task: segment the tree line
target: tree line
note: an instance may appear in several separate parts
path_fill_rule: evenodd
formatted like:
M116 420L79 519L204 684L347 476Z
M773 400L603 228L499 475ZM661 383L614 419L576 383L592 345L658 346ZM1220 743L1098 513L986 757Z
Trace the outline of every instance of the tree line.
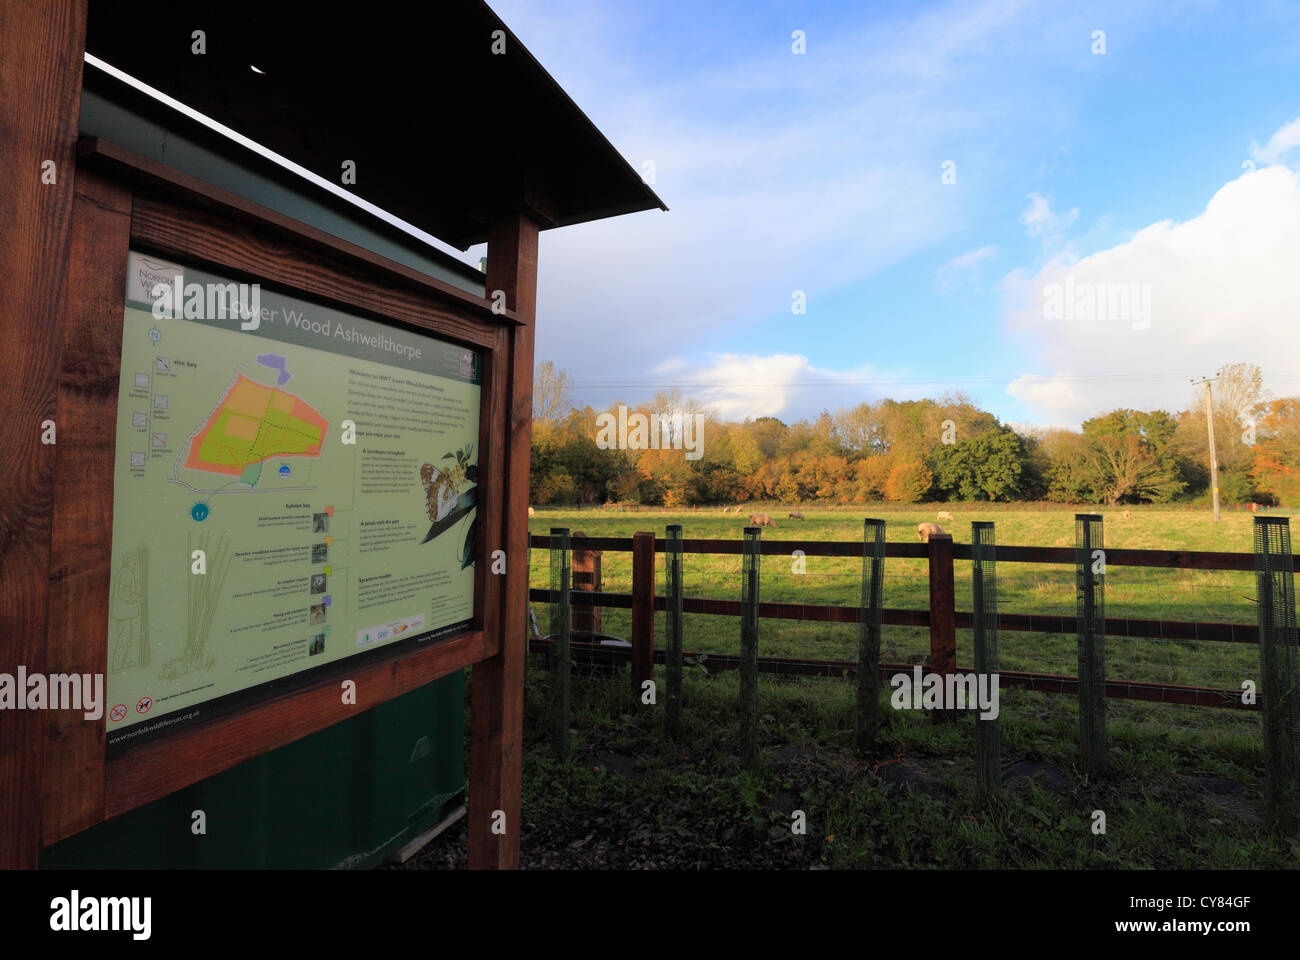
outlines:
M1078 429L1014 428L981 409L960 392L934 399L874 401L789 424L771 416L727 422L677 390L660 391L648 404L627 404L628 410L667 417L705 414L700 458L688 460L680 449L600 449L597 416L618 408L571 407L572 380L547 361L535 373L531 495L534 504L598 504L610 501L651 505L682 506L765 500L836 503L965 501L974 500L1127 504L1209 500L1210 475L1206 412L1198 391L1182 411L1114 409L1085 420ZM1240 362L1220 368L1211 388L1222 502L1293 505L1300 501L1300 397L1273 398L1263 387L1258 366Z

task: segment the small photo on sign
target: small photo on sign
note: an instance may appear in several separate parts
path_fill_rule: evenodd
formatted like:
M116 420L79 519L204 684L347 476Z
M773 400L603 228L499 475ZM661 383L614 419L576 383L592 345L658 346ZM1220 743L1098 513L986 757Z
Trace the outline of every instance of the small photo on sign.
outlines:
M314 605L309 608L309 623L313 625L324 624L326 616L326 605L322 603Z
M143 413L135 412L132 415L132 423L133 427L140 428L148 427L147 414Z
M326 513L315 513L313 516L313 533L324 533L329 531L329 515Z
M312 546L312 564L323 563L328 559L328 545L325 543L317 543Z
M323 634L317 634L310 639L309 656L314 656L323 653L325 648L325 638Z
M311 594L320 594L325 593L327 577L323 574L314 574L311 578Z

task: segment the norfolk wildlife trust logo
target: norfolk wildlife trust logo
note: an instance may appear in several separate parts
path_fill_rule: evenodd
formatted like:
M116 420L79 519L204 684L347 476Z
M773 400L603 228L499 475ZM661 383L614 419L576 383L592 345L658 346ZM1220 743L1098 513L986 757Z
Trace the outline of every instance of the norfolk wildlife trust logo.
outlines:
M595 443L599 449L642 450L677 449L686 451L685 460L698 460L702 455L704 414L646 414L637 412L629 413L625 405L619 405L617 417L609 412L599 414L596 418L597 433Z
M129 258L127 300L151 303L154 319L224 320L239 319L242 331L256 330L267 316L261 309L260 283L186 283L181 265L143 255L132 251Z
M0 673L0 710L82 710L85 720L97 720L103 716L103 700L104 674L54 674L28 673L25 666L20 665L15 674Z
M148 940L151 935L151 897L83 897L75 888L68 897L57 897L51 900L50 930L57 932L78 932L85 931L100 932L123 931L131 932L133 940Z

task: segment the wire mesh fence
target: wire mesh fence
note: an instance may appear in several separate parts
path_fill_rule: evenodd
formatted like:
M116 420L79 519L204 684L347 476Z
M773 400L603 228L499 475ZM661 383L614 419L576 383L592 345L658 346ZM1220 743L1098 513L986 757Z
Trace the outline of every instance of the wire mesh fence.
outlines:
M971 588L972 592L973 659L976 677L991 677L999 671L997 616L998 606L995 533L993 522L972 522ZM979 787L986 793L997 791L1001 784L1000 731L997 717L977 717L975 732L976 776Z
M952 640L955 670L1000 673L1004 690L1012 686L1079 697L1080 748L1090 767L1104 765L1107 721L1158 718L1162 724L1261 727L1259 705L1239 693L1252 682L1261 686L1260 703L1269 701L1264 679L1295 668L1294 590L1279 571L1259 579L1259 551L1289 558L1290 542L1276 531L1256 542L1256 555L1106 550L1099 515L1077 517L1072 547L1010 547L1002 558L991 520L973 523L970 545L952 545L956 600ZM679 723L684 708L681 673L673 678L675 651L681 650L684 674L700 678L722 674L736 682L745 742L754 728L756 674L837 688L858 745L870 738L869 718L858 708L866 673L888 679L892 667L933 663L935 625L927 548L898 542L910 533L877 520L864 526L863 543L764 539L756 527L740 540L691 540L681 525L672 525L654 547L649 585L656 659L661 666L669 730ZM596 591L599 632L617 644L609 671L591 676L626 677L629 641L637 634L632 597L648 589L634 574L627 538L606 538ZM1299 739L1295 712L1284 715L1277 738L1292 757ZM1257 624L1258 599L1277 599L1278 626ZM977 745L983 782L993 786L992 742ZM556 603L564 568L552 565L545 600ZM1285 517L1246 517L1270 530L1286 532ZM1263 634L1279 638L1271 655L1258 643ZM1295 785L1297 772L1281 767L1278 777ZM1207 716L1205 706L1237 708ZM1280 681L1284 692L1297 686L1294 678ZM581 579L582 572L571 564L568 576Z
M1287 521L1281 518L1257 518L1254 527L1254 547L1259 615L1260 660L1263 683L1264 717L1263 730L1267 772L1265 792L1265 802L1270 825L1281 833L1293 835L1300 824L1297 820L1297 746L1300 742L1300 694L1297 690L1300 668L1297 658L1297 637L1294 584L1294 564Z

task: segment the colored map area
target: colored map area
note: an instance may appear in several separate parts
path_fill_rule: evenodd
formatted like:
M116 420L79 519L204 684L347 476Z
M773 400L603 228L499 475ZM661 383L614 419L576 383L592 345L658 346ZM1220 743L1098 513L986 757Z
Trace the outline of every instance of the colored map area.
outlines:
M271 457L298 456L316 458L320 455L329 422L318 411L293 394L257 383L241 373L200 430L191 441L185 468L236 477L249 475L255 483L257 471L248 469Z
M268 353L256 356L258 363L278 371L277 386L283 387L292 377L287 368L287 360L283 355Z

